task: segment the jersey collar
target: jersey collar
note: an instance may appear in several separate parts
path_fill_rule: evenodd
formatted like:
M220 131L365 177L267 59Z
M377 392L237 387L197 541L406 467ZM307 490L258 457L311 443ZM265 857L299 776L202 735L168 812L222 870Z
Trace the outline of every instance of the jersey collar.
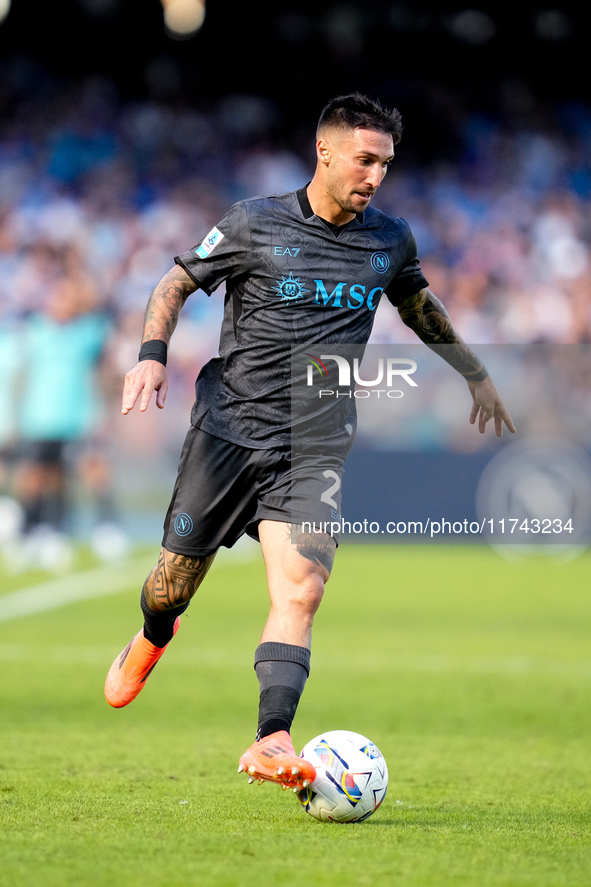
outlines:
M312 219L315 215L310 204L307 193L307 188L310 183L309 181L307 185L300 189L296 193L297 197L304 219ZM357 213L355 218L345 225L339 227L345 227L356 221L360 224L363 224L364 218L364 213ZM331 224L322 219L320 220L327 224Z

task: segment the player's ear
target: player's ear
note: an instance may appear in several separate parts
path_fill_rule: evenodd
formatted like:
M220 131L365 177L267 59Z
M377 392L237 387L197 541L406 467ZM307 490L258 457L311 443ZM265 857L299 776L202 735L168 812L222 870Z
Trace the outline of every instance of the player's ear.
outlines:
M328 164L330 162L331 152L331 148L329 142L324 138L320 137L317 142L317 156L319 161L324 164Z

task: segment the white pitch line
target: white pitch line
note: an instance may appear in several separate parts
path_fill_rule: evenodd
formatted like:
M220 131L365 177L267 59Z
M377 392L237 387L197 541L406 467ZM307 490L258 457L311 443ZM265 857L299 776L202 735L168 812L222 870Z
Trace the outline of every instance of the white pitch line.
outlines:
M16 591L0 597L0 622L6 621L58 608L68 604L121 592L144 580L155 563L155 555L151 554L132 560L95 568L91 570L76 573ZM251 560L258 546L254 541L251 546L239 545L231 551L221 550L216 559L216 568L235 565Z
M145 555L141 558L122 563L99 567L91 570L76 573L16 591L0 597L0 622L3 622L49 610L72 603L120 592L138 582L141 576L145 577L153 565L154 557Z

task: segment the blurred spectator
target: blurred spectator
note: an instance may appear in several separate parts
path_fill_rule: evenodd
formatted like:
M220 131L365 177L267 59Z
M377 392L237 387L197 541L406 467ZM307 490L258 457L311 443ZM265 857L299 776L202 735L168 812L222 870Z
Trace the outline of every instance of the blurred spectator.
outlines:
M94 443L93 436L99 432L102 414L102 394L98 376L98 368L109 330L109 320L100 303L96 289L85 268L79 251L73 245L50 251L52 272L44 281L45 303L24 317L19 330L20 369L16 402L16 427L19 457L14 476L14 492L24 511L24 534L37 540L52 538L62 553L66 552L63 538L74 533L72 523L72 480L75 474L90 491L96 508L96 523L114 522L109 466Z

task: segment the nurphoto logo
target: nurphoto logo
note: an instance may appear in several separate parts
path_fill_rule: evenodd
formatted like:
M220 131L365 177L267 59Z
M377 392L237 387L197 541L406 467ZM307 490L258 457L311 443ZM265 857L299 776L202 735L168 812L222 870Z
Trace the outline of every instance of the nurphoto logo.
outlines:
M345 397L366 398L373 394L379 396L384 395L391 398L401 398L405 392L395 387L401 380L411 387L417 387L417 383L411 376L417 371L417 363L413 359L390 357L378 359L374 378L367 379L361 378L360 367L361 359L356 357L351 360L339 354L322 354L318 356L311 354L305 354L308 363L306 383L308 387L314 386L318 376L321 382L328 381L330 376L335 374L335 363L338 375L338 389L319 388L319 397ZM359 389L352 390L353 384L363 386ZM333 361L332 365L327 368L327 361Z

